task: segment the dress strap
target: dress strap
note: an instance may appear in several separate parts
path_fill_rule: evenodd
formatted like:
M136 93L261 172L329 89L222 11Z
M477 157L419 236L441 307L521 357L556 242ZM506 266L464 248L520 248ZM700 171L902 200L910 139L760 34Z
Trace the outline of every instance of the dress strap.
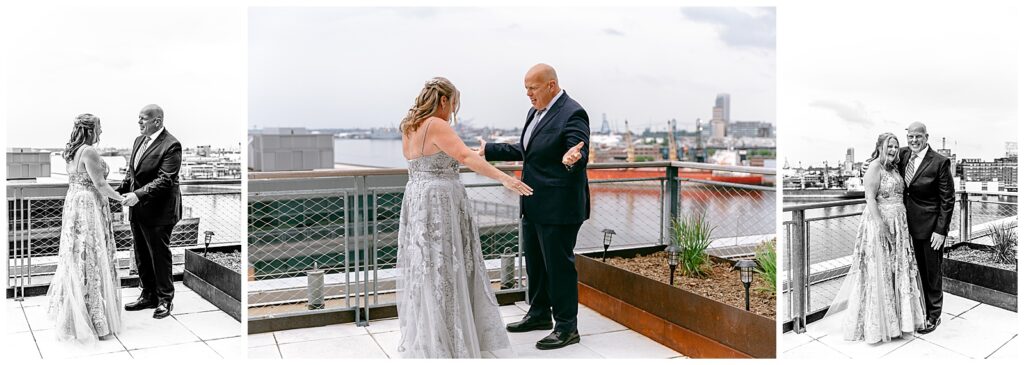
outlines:
M421 143L421 150L420 157L423 157L424 155L425 144L427 136L428 131L432 121L428 118L423 134L423 137Z

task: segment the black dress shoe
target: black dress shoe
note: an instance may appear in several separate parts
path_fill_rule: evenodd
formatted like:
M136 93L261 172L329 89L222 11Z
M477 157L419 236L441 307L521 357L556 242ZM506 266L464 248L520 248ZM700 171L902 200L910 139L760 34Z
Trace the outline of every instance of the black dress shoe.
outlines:
M535 317L525 316L521 321L510 323L506 325L507 332L525 332L537 330L549 330L553 328L552 320Z
M941 322L941 318L937 318L935 319L926 321L925 327L922 328L917 331L918 334L926 334L931 332L934 331Z
M536 343L536 348L543 350L558 349L571 344L580 343L580 338L578 331L574 330L571 332L565 332L555 331L550 334Z
M170 315L173 308L172 302L161 302L156 308L153 315L153 318L160 319L164 318Z
M125 311L138 311L140 310L156 308L159 303L155 300L147 297L141 296L134 302L129 303L124 306Z

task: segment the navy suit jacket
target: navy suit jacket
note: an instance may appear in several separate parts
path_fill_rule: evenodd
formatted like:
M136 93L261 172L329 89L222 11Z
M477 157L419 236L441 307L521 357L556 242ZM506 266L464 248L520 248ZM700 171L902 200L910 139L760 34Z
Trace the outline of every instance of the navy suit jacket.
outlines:
M485 158L489 161L523 161L522 181L534 189L533 195L521 197L521 216L533 223L544 224L580 224L590 217L590 194L586 168L588 160L590 131L588 115L584 109L565 92L535 126L526 149L521 142L537 110L532 107L528 113L520 142L515 144L497 143L487 143L485 149ZM581 150L582 158L568 171L561 161L566 152L581 141L585 143Z
M932 232L947 236L954 208L955 195L950 160L929 147L921 162L915 173L910 185L904 188L904 204L907 211L909 230L912 237L916 239L930 239ZM906 180L905 173L912 151L907 147L902 147L899 152L899 172Z
M145 136L138 136L133 145L132 153L129 157L127 174L116 191L123 194L131 192L135 193L140 202L129 208L130 220L149 225L164 225L175 224L181 219L181 197L179 185L179 173L182 157L182 148L178 140L165 129L150 145L145 151L139 151ZM142 154L137 168L132 164L135 154Z

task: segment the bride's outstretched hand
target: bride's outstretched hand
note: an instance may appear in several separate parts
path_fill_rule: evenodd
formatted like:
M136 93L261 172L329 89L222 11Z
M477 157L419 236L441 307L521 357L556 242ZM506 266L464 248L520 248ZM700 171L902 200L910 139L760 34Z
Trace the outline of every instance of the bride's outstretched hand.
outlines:
M486 140L481 137L477 137L478 141L479 141L480 145L479 149L476 150L481 157L485 157L485 152Z
M525 196L529 196L533 194L533 189L521 181L517 179L510 176L505 177L507 178L502 179L502 183L504 187L520 195Z

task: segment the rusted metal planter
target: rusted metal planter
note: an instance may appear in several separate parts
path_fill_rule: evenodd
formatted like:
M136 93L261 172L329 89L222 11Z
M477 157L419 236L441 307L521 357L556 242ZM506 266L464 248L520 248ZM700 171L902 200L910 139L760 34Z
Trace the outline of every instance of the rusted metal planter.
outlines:
M776 323L774 319L761 316L643 276L600 262L600 253L596 253L594 258L583 255L576 255L576 265L579 275L580 303L637 332L687 356L695 358L774 358L776 354Z
M1009 270L953 259L944 259L942 263L943 291L959 296L1008 310L1017 311L1017 272Z
M203 256L203 248L185 249L185 267L183 277L184 285L218 308L237 320L241 321L241 274L210 260ZM210 247L208 252L217 252L228 253L240 250L240 245Z

